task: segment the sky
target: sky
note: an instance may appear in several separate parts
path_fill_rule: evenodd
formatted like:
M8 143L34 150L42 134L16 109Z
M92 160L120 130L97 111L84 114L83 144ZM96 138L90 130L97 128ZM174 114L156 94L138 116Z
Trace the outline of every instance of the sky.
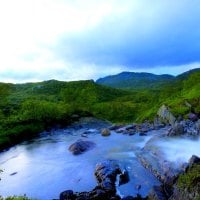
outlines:
M0 0L0 82L12 82L16 83L38 81L53 79L69 81L76 80L95 79L124 71L143 72L142 71L159 74L171 74L176 75L186 71L200 66L200 0L84 0Z

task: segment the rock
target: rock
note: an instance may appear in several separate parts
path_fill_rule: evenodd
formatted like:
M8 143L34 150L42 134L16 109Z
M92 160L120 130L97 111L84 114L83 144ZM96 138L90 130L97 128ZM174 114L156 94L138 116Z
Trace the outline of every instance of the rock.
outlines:
M123 125L114 125L110 127L109 126L109 130L113 130L114 131L123 127Z
M174 116L165 105L162 105L158 111L157 113L160 118L166 123L169 123L170 125L174 125L174 124L176 120L176 118Z
M63 192L60 194L60 195L59 199L62 200L75 200L75 196L72 190L67 190Z
M97 180L98 186L100 186L103 190L113 192L115 193L115 183L117 174L120 174L121 172L119 165L114 161L110 160L107 160L103 162L96 165L95 171L95 175Z
M151 200L168 200L167 196L165 194L164 190L162 186L154 186L150 192L148 196L148 199Z
M188 114L188 119L194 122L198 120L198 118L197 114L191 113Z
M105 128L103 130L102 128L101 135L104 136L109 136L111 134L109 129Z
M75 155L78 155L84 152L89 150L95 146L95 143L91 142L92 141L77 140L76 142L71 145L70 144L69 151L71 152Z
M196 127L197 131L200 131L200 118L195 124L195 129Z
M166 126L162 123L161 122L160 118L158 116L154 118L154 122L153 123L154 129L159 130L157 129L163 128Z
M129 182L129 175L127 170L125 170L120 174L119 179L119 185L121 185L125 184Z
M196 156L193 155L190 160L189 162L189 166L187 168L184 173L183 173L178 177L176 182L173 187L174 187L173 193L170 197L169 200L188 200L199 199L200 195L200 158Z
M189 166L192 166L194 164L200 164L200 158L198 156L194 155L193 154L189 161Z
M125 127L125 128L128 132L128 130L132 130L135 129L136 125L135 124L131 124L126 126Z
M168 136L177 136L182 135L186 132L184 132L184 128L183 124L179 123L176 122L170 131L169 130Z
M148 135L144 132L140 132L139 135L142 136L146 136Z

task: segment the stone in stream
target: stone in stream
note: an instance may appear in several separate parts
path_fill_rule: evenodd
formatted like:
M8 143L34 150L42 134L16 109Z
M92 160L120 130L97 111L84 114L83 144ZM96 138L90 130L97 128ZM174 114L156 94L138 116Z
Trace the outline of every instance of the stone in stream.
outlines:
M101 135L104 136L110 136L110 134L111 134L109 129L105 128L101 130Z
M95 174L94 172L97 181L97 185L92 191L86 192L74 192L70 190L63 191L60 195L60 200L120 200L121 198L117 195L116 194L116 188L115 184L117 175L121 173L120 167L119 166L115 161L111 160L107 160L97 164L95 170Z
M84 152L89 150L95 146L95 143L90 141L80 140L80 139L78 140L74 143L71 145L70 144L69 151L71 152L75 155L78 155Z
M96 173L94 173L97 180L98 186L99 186L106 191L115 192L115 186L116 176L121 173L121 171L119 165L114 161L110 160L106 160L106 161L100 163L96 165L95 172Z

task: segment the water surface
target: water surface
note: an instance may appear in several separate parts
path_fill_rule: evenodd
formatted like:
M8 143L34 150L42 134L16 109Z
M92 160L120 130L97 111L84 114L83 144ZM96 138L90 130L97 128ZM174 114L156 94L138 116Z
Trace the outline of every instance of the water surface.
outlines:
M88 129L81 128L79 129L66 129L53 131L49 134L43 134L39 137L27 142L22 143L14 147L7 151L0 154L0 168L4 170L4 171L1 175L2 180L0 182L0 194L3 196L14 195L21 195L26 194L27 196L43 200L58 199L60 192L69 189L76 191L91 191L96 185L94 174L95 165L100 162L106 159L113 159L118 161L122 168L126 168L129 172L130 179L130 183L118 187L118 191L122 196L127 195L135 195L139 193L144 196L147 195L153 185L158 185L159 183L156 178L147 171L138 161L135 156L135 152L143 147L151 137L151 136L142 137L137 135L131 136L118 134L114 132L108 137L102 137L99 132L92 127L91 132L94 132L88 135L88 138L82 138L81 133ZM96 148L77 156L72 155L68 150L68 147L78 139L90 140L96 143ZM141 189L138 191L138 185L142 185Z

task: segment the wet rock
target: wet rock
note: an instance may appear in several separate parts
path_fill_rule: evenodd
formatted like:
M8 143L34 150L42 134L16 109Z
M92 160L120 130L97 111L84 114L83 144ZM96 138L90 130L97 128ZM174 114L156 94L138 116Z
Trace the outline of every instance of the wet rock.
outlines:
M163 105L162 105L158 111L157 113L159 117L163 120L163 122L171 124L169 125L174 125L174 124L176 120L176 119L172 113L170 111L167 106Z
M67 190L61 193L60 194L60 195L59 199L62 200L75 200L75 196L72 190Z
M188 119L194 122L198 120L198 115L194 113L189 113L188 115Z
M119 176L119 185L121 185L125 184L129 182L129 175L127 170L124 170Z
M109 192L114 193L116 192L115 187L115 183L117 174L120 174L121 172L119 165L114 161L110 160L107 160L103 162L96 165L95 172L95 174L97 181L98 186L102 188L102 189L106 191L111 191Z
M136 125L135 124L131 124L126 126L125 127L125 128L128 132L128 130L132 130L135 129Z
M71 152L75 155L78 155L84 152L89 150L95 146L95 143L90 141L78 140L76 142L71 145L70 144L69 151Z
M87 192L78 192L74 193L73 191L69 190L65 191L60 194L60 200L120 200L121 198L117 195L116 194L116 188L115 184L117 175L121 173L119 166L115 161L111 160L106 160L96 165L95 171L95 175L97 182L98 185L91 191Z
M140 132L139 135L142 136L146 136L148 135L144 132Z
M110 127L109 126L109 130L113 130L114 131L123 127L123 125L114 125Z
M169 136L176 136L183 135L185 133L183 124L176 122L169 132L168 135Z
M105 128L103 130L102 128L101 135L104 136L110 136L111 133L109 129Z
M166 197L165 192L162 186L154 186L150 192L148 196L148 199L151 200L168 200L167 195Z

